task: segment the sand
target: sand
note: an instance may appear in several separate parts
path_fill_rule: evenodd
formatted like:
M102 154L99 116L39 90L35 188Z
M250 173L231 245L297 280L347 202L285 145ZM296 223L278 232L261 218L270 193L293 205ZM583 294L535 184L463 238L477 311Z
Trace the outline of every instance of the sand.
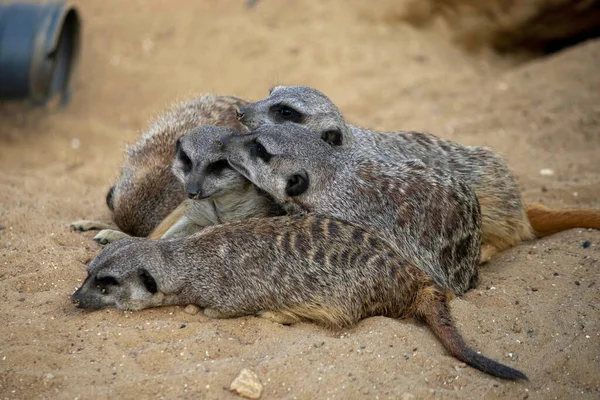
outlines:
M263 399L369 399L462 398L510 399L567 398L596 399L600 397L600 231L575 229L526 243L502 253L482 268L480 287L451 302L454 316L468 343L485 354L527 373L530 382L507 382L487 376L451 358L423 324L380 317L366 319L354 328L337 333L308 323L285 327L252 317L216 321L172 307L136 312L103 311L87 312L75 308L68 298L86 276L86 263L100 251L91 233L71 232L69 223L82 218L110 221L103 197L116 177L126 143L134 141L153 118L175 100L206 92L235 95L253 100L265 97L271 84L309 84L331 96L352 123L373 128L428 131L465 144L490 146L505 156L518 177L525 201L556 207L600 207L600 40L585 42L547 57L517 61L487 53L467 54L436 32L376 19L371 14L340 1L259 1L252 9L237 1L201 2L181 0L176 7L165 1L81 1L84 23L83 52L73 102L65 110L27 110L17 104L0 105L0 314L5 323L0 328L0 399L169 398L236 399L228 385L244 367L253 370L263 384Z

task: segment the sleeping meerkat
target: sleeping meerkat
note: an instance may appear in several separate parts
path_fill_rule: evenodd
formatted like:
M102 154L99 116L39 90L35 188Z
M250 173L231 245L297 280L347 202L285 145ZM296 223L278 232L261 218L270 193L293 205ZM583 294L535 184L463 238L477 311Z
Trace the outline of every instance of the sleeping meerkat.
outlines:
M177 139L199 125L220 125L242 130L241 124L236 120L235 109L248 103L243 100L229 96L204 95L194 99L177 104L164 114L160 115L150 128L144 132L138 142L128 147L120 175L114 186L110 188L106 197L106 202L112 214L112 219L118 228L101 222L82 220L70 224L76 230L104 229L93 239L102 244L130 235L137 236L147 236L172 212L178 207L178 218L185 214L190 204L183 202L187 197L182 184L172 172L171 165L175 156L175 144Z
M264 217L284 215L285 213L270 196L258 188L237 171L230 167L225 157L220 154L220 149L215 148L219 140L233 134L241 134L231 127L199 126L177 139L175 146L175 159L172 170L174 174L184 186L184 190L189 198L183 205L188 208L182 217L179 208L162 222L149 237L153 239L186 237L208 226L243 220L253 217Z
M481 242L481 215L478 200L473 190L465 183L451 175L429 167L419 160L410 160L393 163L364 157L361 153L346 151L331 151L330 146L305 128L298 126L265 125L246 135L232 135L220 141L221 148L231 166L281 204L288 213L313 213L346 221L379 234L397 250L401 249L411 264L429 274L438 285L460 295L477 285Z
M516 245L522 241L548 235L572 228L579 227L600 229L600 210L586 209L560 209L554 210L539 204L523 205L518 185L505 160L489 148L465 146L422 132L404 132L382 133L348 124L335 104L324 94L313 88L298 86L276 86L267 98L240 108L238 118L250 131L266 124L300 125L309 129L318 137L331 144L333 150L353 150L369 158L381 158L392 162L408 159L419 159L428 165L451 173L473 187L477 194L482 210L483 236L482 263L488 260L496 253Z
M397 252L377 236L344 222L313 215L298 217L279 217L255 219L209 227L187 238L154 241L140 238L126 238L106 247L88 266L88 276L71 298L78 307L89 309L112 307L133 310L169 305L195 304L204 308L205 315L215 318L226 318L259 314L280 323L311 321L334 328L349 327L368 317L381 315L393 318L417 318L424 321L451 355L473 367L491 375L507 379L528 379L523 373L479 354L467 346L455 325L449 310L447 294L433 282L430 277L412 265L402 249Z

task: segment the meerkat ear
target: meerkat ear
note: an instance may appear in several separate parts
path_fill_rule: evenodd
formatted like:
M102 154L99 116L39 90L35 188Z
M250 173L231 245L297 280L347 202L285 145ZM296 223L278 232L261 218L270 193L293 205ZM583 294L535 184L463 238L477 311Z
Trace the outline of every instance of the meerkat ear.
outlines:
M106 203L108 207L111 211L114 211L113 198L114 194L115 186L112 186L109 190L106 196Z
M343 141L343 136L340 130L336 129L332 130L329 130L322 133L321 138L323 140L327 143L333 146L338 146L342 145Z
M288 196L292 197L300 195L307 191L309 184L309 176L307 172L303 169L288 177L288 180L285 191Z
M139 272L140 280L141 278L142 282L148 291L153 294L158 292L156 281L155 280L146 269L141 269Z

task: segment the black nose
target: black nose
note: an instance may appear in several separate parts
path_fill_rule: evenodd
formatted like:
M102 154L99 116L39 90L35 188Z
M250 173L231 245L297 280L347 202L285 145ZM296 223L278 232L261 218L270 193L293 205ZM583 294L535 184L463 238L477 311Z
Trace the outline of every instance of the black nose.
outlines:
M200 197L201 191L200 187L197 183L193 182L187 183L186 190L189 198L192 199L197 199Z
M236 117L238 121L242 121L245 115L245 111L244 108L240 108L236 110Z

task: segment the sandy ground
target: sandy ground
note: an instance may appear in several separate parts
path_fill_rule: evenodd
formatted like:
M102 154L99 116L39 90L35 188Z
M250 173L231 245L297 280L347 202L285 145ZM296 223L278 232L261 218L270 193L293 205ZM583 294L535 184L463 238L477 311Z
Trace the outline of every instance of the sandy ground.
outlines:
M254 99L265 97L271 84L309 84L331 96L352 123L376 128L428 131L465 144L489 145L506 157L520 180L525 200L560 207L600 207L600 40L587 42L554 55L518 64L489 55L469 56L434 33L375 18L341 1L261 1L250 10L239 1L201 2L181 0L176 7L165 1L81 1L85 23L84 44L74 100L68 109L56 112L24 111L15 104L0 106L0 317L0 398L39 398L236 398L227 388L242 367L254 369L264 385L263 399L484 398L488 399L567 398L596 399L600 397L600 231L576 229L531 242L505 252L483 268L481 286L452 303L454 317L469 343L485 354L524 371L531 380L526 383L504 382L467 367L448 355L426 327L418 323L377 317L364 320L356 328L336 333L308 323L285 327L251 317L217 321L187 314L179 307L121 313L115 310L84 312L72 306L68 297L86 276L86 263L100 251L89 233L70 232L69 223L80 218L109 220L104 198L119 169L125 143L133 141L154 116L174 101L205 91ZM555 172L550 177L539 173L545 167Z

